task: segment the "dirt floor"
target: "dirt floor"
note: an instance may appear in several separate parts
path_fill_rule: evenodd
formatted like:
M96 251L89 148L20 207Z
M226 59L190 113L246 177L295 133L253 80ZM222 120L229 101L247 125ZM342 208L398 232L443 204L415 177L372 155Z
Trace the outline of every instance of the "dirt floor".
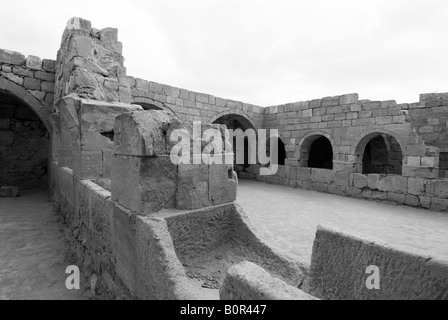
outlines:
M448 259L448 213L439 213L402 206L397 206L272 185L257 182L240 180L237 202L242 206L261 238L309 263L316 229L319 224L334 226L350 232L355 232L370 239L392 244L406 250ZM0 299L91 299L90 291L83 289L79 291L68 291L65 286L66 275L65 270L68 265L73 264L73 255L64 240L62 226L53 212L45 191L25 192L20 198L0 198ZM204 274L203 269L191 265L185 267L191 279L204 294L204 299L218 299L217 285L222 279L223 264L227 263L233 257L225 257L224 251L202 261L203 267L213 267L214 273Z
M89 299L90 291L82 290L66 290L65 281L68 276L64 273L67 266L73 264L73 256L65 243L61 225L52 210L51 205L47 200L47 191L25 191L19 198L0 198L0 300L26 300L30 299L47 300L70 300Z
M448 213L435 212L427 210L363 200L280 186L245 180L240 180L239 185L237 202L246 212L260 237L296 256L301 257L306 263L310 262L316 229L319 224L331 226L350 232L355 232L369 239L391 244L405 250L448 260Z

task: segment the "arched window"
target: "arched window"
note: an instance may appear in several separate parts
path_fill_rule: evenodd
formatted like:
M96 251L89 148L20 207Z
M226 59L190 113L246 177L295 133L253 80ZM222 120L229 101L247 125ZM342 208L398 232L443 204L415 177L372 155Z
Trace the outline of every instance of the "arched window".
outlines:
M359 156L362 151L362 174L393 174L400 175L402 174L403 158L403 154L399 143L393 136L379 133L369 137L361 142L361 147L359 151ZM365 145L364 150L361 150L364 143Z
M302 142L301 149L301 166L306 167L322 169L326 169L333 170L333 149L332 145L330 141L327 137L320 135L314 135L309 137Z

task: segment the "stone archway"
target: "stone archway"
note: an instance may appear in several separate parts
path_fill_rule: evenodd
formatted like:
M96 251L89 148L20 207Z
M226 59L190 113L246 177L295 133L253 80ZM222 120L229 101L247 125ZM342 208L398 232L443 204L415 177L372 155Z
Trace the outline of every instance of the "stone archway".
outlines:
M51 128L48 113L43 105L26 90L12 82L0 77L0 186L13 186L25 189L46 188L48 185L48 158L50 154L50 140Z
M255 127L253 123L250 119L243 115L239 113L232 113L226 110L226 112L212 119L211 123L225 125L227 129L234 130L241 129L244 133L247 130L251 129L255 131ZM233 139L233 148L235 156L235 161L234 168L237 173L239 172L250 171L250 167L254 164L250 162L250 154L256 151L256 146L253 146L249 141L248 137L244 137L244 146L241 151L236 143L236 139ZM241 154L239 153L244 152L244 163L237 164L237 154ZM255 136L256 138L256 131ZM255 156L256 159L256 153Z
M400 175L402 174L403 160L403 148L394 136L383 132L374 132L367 135L361 139L356 149L356 171L365 174L391 174Z
M334 150L334 143L329 134L322 132L314 132L305 136L301 141L299 146L300 150L300 163L301 167L307 167L321 169L333 170Z

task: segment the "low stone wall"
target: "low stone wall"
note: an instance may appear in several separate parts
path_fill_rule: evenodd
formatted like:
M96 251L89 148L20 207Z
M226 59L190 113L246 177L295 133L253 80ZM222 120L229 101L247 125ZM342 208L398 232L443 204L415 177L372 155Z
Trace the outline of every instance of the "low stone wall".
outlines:
M372 174L366 175L358 173L338 172L331 170L295 167L291 166L280 166L277 174L273 176L262 176L245 172L238 174L241 179L252 179L263 182L328 193L364 199L384 202L428 209L435 211L448 211L448 179L431 179L416 177L410 177L395 175L388 175Z
M51 197L55 211L59 213L66 226L65 233L72 247L77 253L81 273L90 281L98 279L95 290L98 294L104 294L110 298L121 299L128 299L133 297L115 272L116 260L112 253L112 212L113 206L110 193L89 180L80 180L74 177L72 169L60 167L54 161L50 166L50 177Z
M438 260L428 256L422 256L407 252L330 229L319 227L316 236L314 244L309 279L303 288L307 292L321 299L336 300L388 300L392 299L415 300L448 300L448 261ZM379 289L368 290L366 284L371 273L367 273L368 266L375 266L379 268Z
M243 262L243 263L236 265L229 269L223 285L220 291L220 296L221 300L315 300L317 299L296 288L287 284L279 279L274 278L262 268L250 262Z

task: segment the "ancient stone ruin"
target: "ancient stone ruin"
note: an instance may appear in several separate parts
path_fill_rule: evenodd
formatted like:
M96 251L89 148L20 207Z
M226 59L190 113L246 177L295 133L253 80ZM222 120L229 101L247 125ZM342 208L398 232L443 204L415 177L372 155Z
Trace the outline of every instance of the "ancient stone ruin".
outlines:
M54 207L63 218L72 244L83 264L83 271L88 277L95 275L102 287L116 297L147 299L374 299L392 298L448 299L448 265L326 228L317 231L311 267L260 240L242 209L236 203L238 179L249 179L346 196L442 211L448 210L448 94L422 94L416 103L398 104L394 101L360 100L357 93L268 107L256 106L127 76L117 29L94 29L90 22L79 18L71 18L65 29L56 62L0 49L0 179L1 194L17 196L18 188L48 187ZM260 164L177 164L170 162L170 133L177 128L191 132L193 121L200 121L202 132L210 128L219 129L225 137L224 129L280 129L278 170L273 176L260 175ZM367 264L377 258L385 267L385 290L373 292L359 285L359 264ZM392 277L401 267L402 277ZM191 157L201 157L192 150Z

